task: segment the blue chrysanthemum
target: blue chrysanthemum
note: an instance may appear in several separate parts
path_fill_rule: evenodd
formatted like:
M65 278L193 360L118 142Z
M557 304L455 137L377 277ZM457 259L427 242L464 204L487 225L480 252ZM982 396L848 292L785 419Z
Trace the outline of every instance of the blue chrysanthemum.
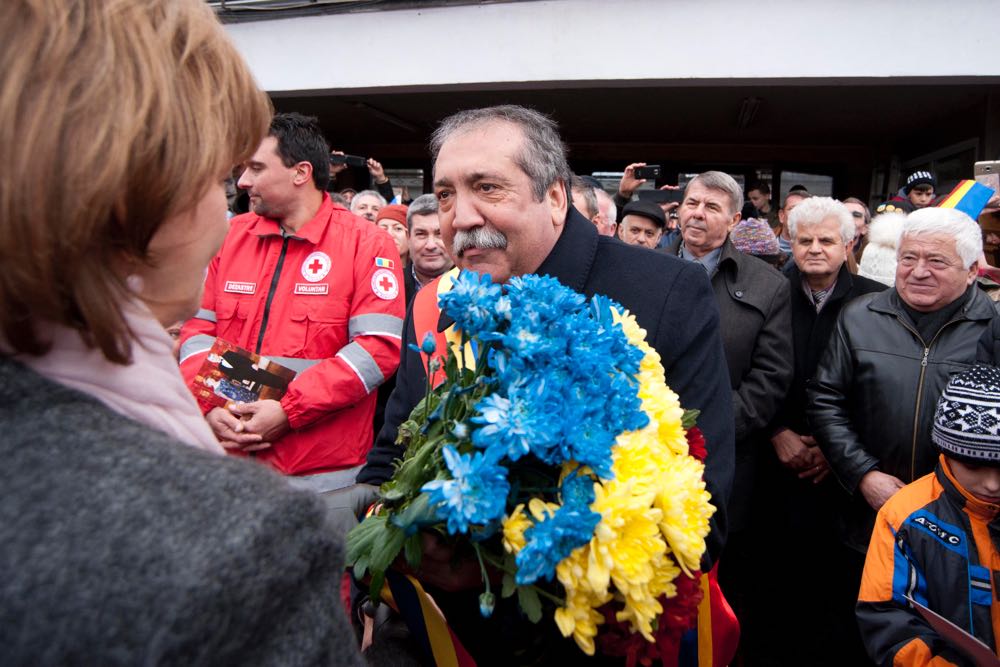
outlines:
M475 446L495 452L499 458L505 456L514 462L537 446L543 450L559 437L558 424L551 416L552 401L546 398L546 388L551 384L541 377L537 382L519 384L509 387L506 396L496 393L487 396L476 405L477 416L470 419L473 423L483 425L473 433L472 440Z
M506 468L497 464L497 459L489 453L460 454L452 447L447 445L442 448L443 459L453 479L439 479L424 484L421 490L429 495L430 502L439 518L446 521L449 534L468 533L470 524L483 525L498 521L504 514L509 487Z
M578 470L565 476L560 487L560 495L563 505L578 508L589 508L595 499L594 480L588 475L583 474Z
M601 518L600 514L593 512L586 506L572 505L563 505L551 516L529 528L525 532L526 545L516 556L517 567L516 582L520 585L532 584L540 578L551 580L558 563L570 555L573 550L589 542Z
M507 316L510 304L501 298L502 289L500 285L493 283L489 275L466 271L462 271L453 282L451 289L439 297L439 304L443 311L455 321L457 327L470 336L493 332L500 321Z

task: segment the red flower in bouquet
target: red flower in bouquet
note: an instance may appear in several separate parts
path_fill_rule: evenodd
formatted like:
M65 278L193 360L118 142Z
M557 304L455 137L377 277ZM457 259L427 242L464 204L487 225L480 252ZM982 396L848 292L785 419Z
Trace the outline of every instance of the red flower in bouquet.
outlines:
M675 667L678 663L681 639L686 632L696 625L698 614L698 608L703 596L700 584L701 572L693 572L694 577L680 576L674 580L678 593L672 597L660 596L659 601L663 608L654 633L655 644L648 642L640 635L630 631L628 624L617 620L615 604L607 604L600 610L605 616L605 627L597 638L603 654L626 657L626 667L647 666L660 663L666 667Z
M686 435L690 455L702 462L706 460L707 452L704 436L698 426L693 426L687 430Z

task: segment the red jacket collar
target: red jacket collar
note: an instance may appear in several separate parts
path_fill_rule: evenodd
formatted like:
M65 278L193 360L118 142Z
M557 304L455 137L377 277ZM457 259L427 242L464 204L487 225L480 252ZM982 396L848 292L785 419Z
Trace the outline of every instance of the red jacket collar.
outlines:
M301 228L295 234L289 235L295 238L302 239L314 244L318 244L325 229L334 205L328 194L324 192L321 204L315 215ZM262 237L282 235L282 230L279 223L274 220L253 214L253 218L247 229L247 233Z

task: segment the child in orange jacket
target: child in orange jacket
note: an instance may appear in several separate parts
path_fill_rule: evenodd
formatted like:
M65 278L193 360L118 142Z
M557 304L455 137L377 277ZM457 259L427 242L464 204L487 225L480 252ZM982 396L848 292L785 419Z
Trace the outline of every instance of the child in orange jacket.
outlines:
M997 579L1000 574L1000 406L1000 368L979 365L952 378L938 402L931 439L942 453L935 471L900 489L879 511L869 548L857 606L858 621L868 653L880 665L973 665L971 659L939 635L909 602L908 598L926 606L982 641L996 654L1000 625Z

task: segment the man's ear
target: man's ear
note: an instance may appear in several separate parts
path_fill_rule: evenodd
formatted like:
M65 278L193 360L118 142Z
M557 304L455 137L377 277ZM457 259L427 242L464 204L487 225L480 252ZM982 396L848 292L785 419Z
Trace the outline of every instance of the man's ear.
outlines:
M730 223L728 224L727 231L731 232L734 227L738 224L741 219L741 212L737 211L734 215Z
M567 213L569 200L567 192L567 186L564 180L558 179L548 187L545 197L545 201L549 204L553 226L559 228L564 224Z
M972 265L969 270L969 274L967 277L967 285L970 285L977 280L978 276L979 268L980 264L978 258Z
M312 180L313 172L313 168L311 163L307 161L302 161L295 164L294 167L295 172L293 176L293 182L297 187L308 183Z

